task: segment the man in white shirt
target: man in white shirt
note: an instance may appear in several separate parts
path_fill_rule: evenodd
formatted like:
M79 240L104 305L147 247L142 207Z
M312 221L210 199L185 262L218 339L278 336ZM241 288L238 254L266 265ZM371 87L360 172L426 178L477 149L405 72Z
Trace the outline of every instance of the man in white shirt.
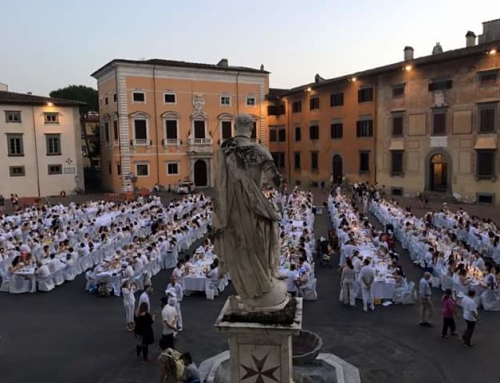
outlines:
M374 269L370 265L370 259L366 258L363 263L363 266L360 271L359 278L361 285L362 291L363 309L366 313L368 310L368 303L370 303L370 307L373 312L374 308L374 304L373 285L375 277L375 273Z
M174 297L167 298L166 296L161 299L162 307L161 315L162 321L162 341L166 342L169 348L174 348L174 335L177 329L177 323L176 325L177 317L177 312L175 306L176 301Z
M46 264L42 264L41 262L38 262L37 266L38 268L36 272L37 277L42 278L46 278L50 276L51 274L49 268Z
M151 312L150 299L151 294L152 296L153 290L153 289L151 285L146 285L143 292L140 296L138 304L138 307L140 307L143 302L147 303L148 307L148 312Z
M286 276L286 280L287 289L288 293L295 297L297 293L298 287L297 287L299 276L295 264L291 264L290 266L290 270L287 271Z
M175 306L177 313L178 317L177 322L177 327L179 332L183 330L183 325L181 307L181 302L183 299L183 290L182 285L178 283L172 274L170 278L170 283L169 283L165 292L168 297L169 294L175 296L176 300L176 306Z
M421 320L420 325L426 327L432 327L431 321L433 313L433 307L431 298L432 292L430 285L431 274L429 272L425 272L422 278L419 283L419 294L421 301Z
M472 337L476 324L478 317L477 303L473 299L475 295L475 291L471 289L468 292L467 296L462 299L461 303L463 311L463 317L465 321L467 326L462 336L462 339L465 345L469 347L474 347L474 344L471 343Z

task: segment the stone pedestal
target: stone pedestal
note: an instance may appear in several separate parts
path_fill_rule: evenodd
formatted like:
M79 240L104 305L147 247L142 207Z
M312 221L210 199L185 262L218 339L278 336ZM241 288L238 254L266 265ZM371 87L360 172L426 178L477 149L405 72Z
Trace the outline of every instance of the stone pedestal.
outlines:
M298 297L294 323L288 326L284 325L271 325L255 323L223 321L224 315L229 314L231 304L227 300L215 324L218 331L229 333L231 383L263 383L271 382L288 383L292 382L292 335L298 334L302 326L302 299Z

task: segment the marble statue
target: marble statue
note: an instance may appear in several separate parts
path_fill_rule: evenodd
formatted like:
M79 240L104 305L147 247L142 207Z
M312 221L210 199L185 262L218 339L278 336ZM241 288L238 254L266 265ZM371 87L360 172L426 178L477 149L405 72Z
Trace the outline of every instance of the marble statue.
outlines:
M264 173L275 187L279 187L282 179L267 148L251 141L253 126L253 119L248 114L240 114L235 119L236 133L235 137L225 140L217 152L216 159L215 189L216 193L213 221L215 253L219 258L219 273L229 272L231 278L241 302L250 310L272 311L284 306L287 301L287 292L285 283L278 276L278 260L280 252L279 225L280 216L274 207L262 193L262 177Z

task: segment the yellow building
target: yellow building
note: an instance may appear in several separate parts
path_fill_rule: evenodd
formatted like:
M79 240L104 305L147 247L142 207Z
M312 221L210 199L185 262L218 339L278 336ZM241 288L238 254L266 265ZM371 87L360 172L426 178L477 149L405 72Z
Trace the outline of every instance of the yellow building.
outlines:
M262 67L258 69L230 66L227 59L223 59L216 65L192 63L155 59L140 61L116 59L110 62L91 75L98 81L101 128L101 161L104 189L116 191L127 191L134 187L152 188L155 184L172 185L185 178L191 179L197 187L213 186L214 172L214 154L222 141L232 136L234 117L239 113L249 113L255 120L254 138L267 145L268 138L266 118L267 114L265 97L269 88L269 73Z

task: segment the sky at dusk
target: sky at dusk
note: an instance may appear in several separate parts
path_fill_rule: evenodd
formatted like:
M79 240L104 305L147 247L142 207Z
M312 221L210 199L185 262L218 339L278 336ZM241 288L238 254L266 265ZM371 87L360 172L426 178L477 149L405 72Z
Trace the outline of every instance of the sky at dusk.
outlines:
M114 58L140 59L159 58L216 64L222 58L227 58L230 65L245 66L259 68L262 63L271 73L270 87L288 88L311 82L317 72L326 79L400 61L403 57L403 48L407 45L414 46L416 57L430 54L436 42L440 42L444 50L455 49L465 46L465 34L469 30L481 35L483 21L500 18L499 0L419 0L349 0L255 0L248 2L237 0L92 0L78 1L56 0L28 0L3 1L1 6L0 37L0 82L8 84L10 90L45 95L52 90L71 84L83 84L96 87L96 82L89 74Z

